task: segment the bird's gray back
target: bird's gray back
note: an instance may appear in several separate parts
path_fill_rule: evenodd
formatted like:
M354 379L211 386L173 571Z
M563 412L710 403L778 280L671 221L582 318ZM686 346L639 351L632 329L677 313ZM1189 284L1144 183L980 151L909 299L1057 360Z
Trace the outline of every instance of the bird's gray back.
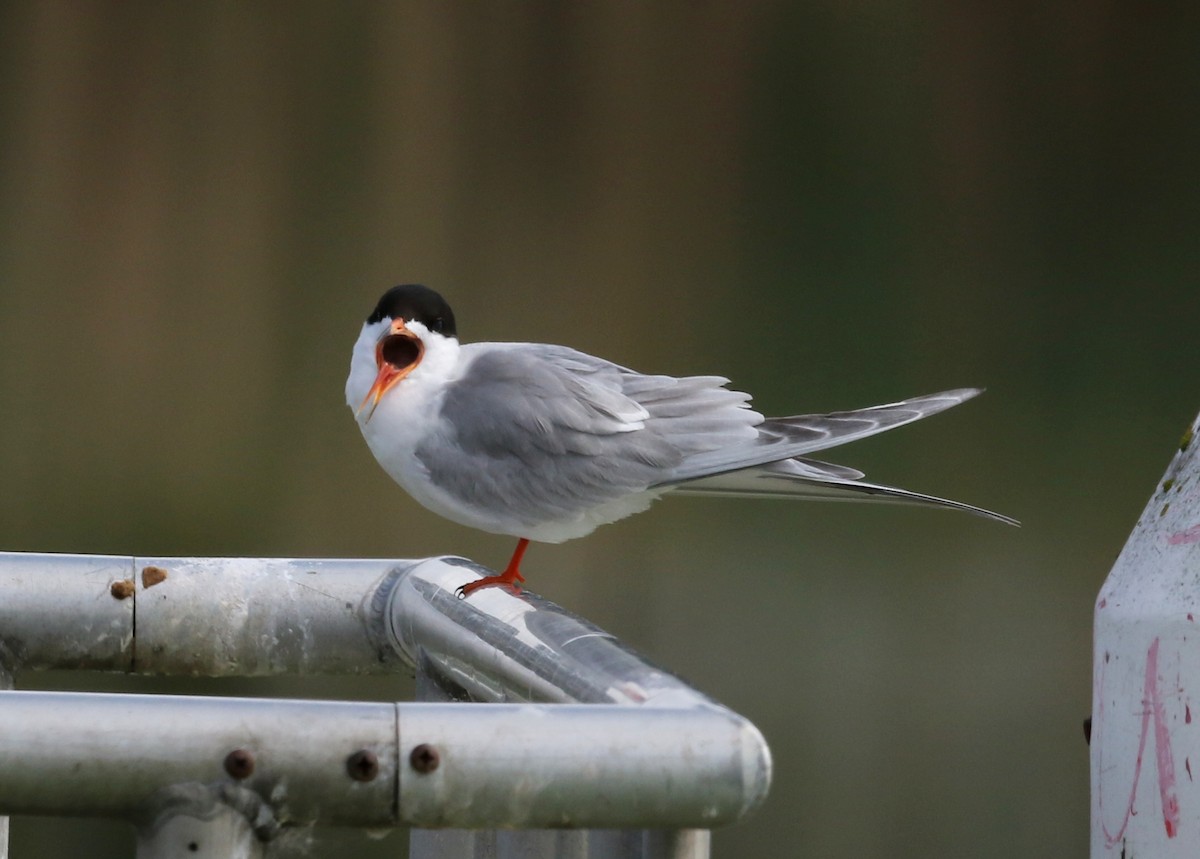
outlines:
M654 486L693 455L754 440L763 417L747 408L748 395L724 389L724 378L647 376L569 348L548 345L482 343L463 346L463 371L448 385L441 402L440 436L418 445L416 455L439 486L465 504L487 510L505 510L528 525L575 519L595 506Z

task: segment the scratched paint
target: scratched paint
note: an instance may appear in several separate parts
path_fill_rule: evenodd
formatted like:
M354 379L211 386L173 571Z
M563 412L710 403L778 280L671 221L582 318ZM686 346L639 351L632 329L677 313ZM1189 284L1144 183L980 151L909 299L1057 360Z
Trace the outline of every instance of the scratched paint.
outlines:
M1155 762L1164 827L1168 838L1175 838L1179 831L1180 812L1170 734L1160 688L1161 684L1158 663L1160 639L1155 637L1147 652L1143 693L1140 731L1130 791L1119 828L1114 832L1110 831L1106 821L1100 819L1107 847L1111 848L1123 841L1131 818L1136 815L1137 795L1150 726L1154 722ZM1103 779L1099 785L1098 804L1103 812ZM1102 670L1098 688L1103 689L1104 678ZM1188 774L1191 779L1190 761L1185 761ZM1103 719L1103 707L1098 715Z
M1158 655L1160 640L1156 637L1147 654L1145 689L1145 700L1149 700L1154 720L1156 759L1160 797L1165 829L1168 838L1174 838L1178 832L1180 815L1173 758L1171 752L1171 739L1161 695L1160 680L1158 673Z
M1200 542L1200 524L1196 524L1186 529L1172 533L1167 539L1167 543L1173 546L1190 544Z

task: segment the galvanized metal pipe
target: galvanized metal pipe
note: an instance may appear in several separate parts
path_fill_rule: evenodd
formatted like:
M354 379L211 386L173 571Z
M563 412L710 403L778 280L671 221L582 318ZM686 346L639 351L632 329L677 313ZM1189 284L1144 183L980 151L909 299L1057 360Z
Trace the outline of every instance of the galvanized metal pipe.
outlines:
M8 859L9 854L10 826L9 816L0 816L0 859ZM13 689L13 677L0 653L0 692Z
M622 707L497 705L477 706L414 704L399 707L400 757L410 762L429 749L440 763L428 772L415 765L401 766L399 786L402 822L421 827L484 828L488 827L705 828L732 823L763 798L761 743L756 733L727 711L704 708L636 710Z
M706 856L706 828L737 820L764 798L770 781L770 751L754 726L640 657L608 633L533 594L487 588L459 601L455 588L489 571L457 557L411 561L184 559L0 554L0 591L14 596L0 603L0 663L23 669L77 668L177 674L376 673L415 668L422 698L494 704L373 704L6 692L0 699L0 810L13 813L142 816L179 785L241 784L263 798L279 821L451 827L594 827L579 848L604 853L612 830L643 845L642 856ZM352 776L355 752L369 752L374 769L364 788ZM228 756L239 749L253 756L254 774L230 774ZM549 849L556 833L525 831L523 845Z
M498 587L477 592L467 600L457 599L456 587L490 571L460 558L442 558L417 562L395 574L389 601L390 631L397 649L417 668L419 698L440 701L569 701L626 705L617 707L580 707L580 711L600 717L634 710L640 717L600 732L606 746L581 748L570 737L554 757L578 762L577 775L556 786L566 801L563 822L579 823L578 811L602 804L638 803L636 795L611 795L597 791L585 776L610 763L619 768L635 762L652 770L679 753L705 760L682 783L674 782L640 799L659 803L686 784L713 800L742 802L737 818L766 798L771 772L769 749L754 726L643 659L610 634L529 592L515 594ZM537 830L413 829L409 855L423 859L482 859L501 855L646 859L708 859L710 838L707 828L724 821L684 822L677 828L661 828L661 809L649 814L644 829ZM465 778L449 777L429 799L427 825L469 827L458 811L499 803L499 817L519 821L527 811L527 792L546 788L533 760L523 772L471 773ZM468 719L478 730L458 732L480 745L464 757L476 761L495 760L494 747L503 747L507 758L526 746L516 741L543 739L541 713L562 711L564 707L530 707L530 715L518 726L523 735L487 731L487 718L475 720L479 707L452 710L456 718ZM710 728L722 723L730 733L703 747L681 748L681 721L690 718ZM729 761L717 783L702 785L696 778L713 765L712 756L741 755L740 762ZM433 782L420 783L401 768L401 785L430 790ZM662 728L661 744L653 737Z
M372 602L378 586L396 562L371 560L189 559L139 559L135 670L148 673L251 676L282 673L297 674L327 673L350 674L393 673L402 667L382 636L380 610Z
M384 703L304 701L56 692L10 691L0 696L0 810L13 814L139 818L155 805L157 793L180 784L236 783L268 798L280 821L315 821L370 826L394 824L397 770L395 705ZM350 757L365 750L375 757L375 775L366 781L353 778L348 768Z
M733 715L716 708L652 709L582 706L395 704L13 691L0 698L0 809L11 814L144 818L163 792L183 784L237 784L264 798L279 822L366 826L489 827L704 828L734 822L762 798L762 747L758 736Z
M62 668L92 670L128 671L133 663L134 602L126 597L132 593L133 559L128 557L0 553L0 651L0 661L11 671Z
M409 662L459 694L459 699L490 702L517 701L683 707L715 705L713 701L645 659L608 632L529 591L514 594L503 588L482 589L467 599L457 599L456 587L491 572L463 558L432 558L396 568L388 604L388 629L393 646Z
M215 558L160 558L0 553L0 660L16 670L85 669L176 675L231 676L328 673L367 674L396 672L402 665L385 638L382 607L372 604L377 587L398 562L377 560L310 560Z

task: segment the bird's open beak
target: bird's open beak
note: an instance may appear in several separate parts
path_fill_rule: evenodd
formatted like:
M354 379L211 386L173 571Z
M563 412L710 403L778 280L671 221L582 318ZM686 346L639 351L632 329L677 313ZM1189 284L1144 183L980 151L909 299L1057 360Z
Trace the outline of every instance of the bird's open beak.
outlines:
M357 410L356 416L370 403L370 410L365 420L369 421L381 399L391 388L411 373L423 357L424 347L419 337L407 328L402 318L393 321L389 331L380 338L376 346L376 358L378 373L375 381Z

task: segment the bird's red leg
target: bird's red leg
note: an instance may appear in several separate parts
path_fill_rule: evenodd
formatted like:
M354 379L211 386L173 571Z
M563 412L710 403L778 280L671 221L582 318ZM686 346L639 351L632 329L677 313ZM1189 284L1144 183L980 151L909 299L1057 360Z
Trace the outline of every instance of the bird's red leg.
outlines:
M509 588L513 593L519 593L521 589L518 582L526 581L519 571L519 565L530 542L527 538L520 538L516 548L505 570L500 575L487 576L459 587L456 591L457 596L461 599L481 588L499 585Z

